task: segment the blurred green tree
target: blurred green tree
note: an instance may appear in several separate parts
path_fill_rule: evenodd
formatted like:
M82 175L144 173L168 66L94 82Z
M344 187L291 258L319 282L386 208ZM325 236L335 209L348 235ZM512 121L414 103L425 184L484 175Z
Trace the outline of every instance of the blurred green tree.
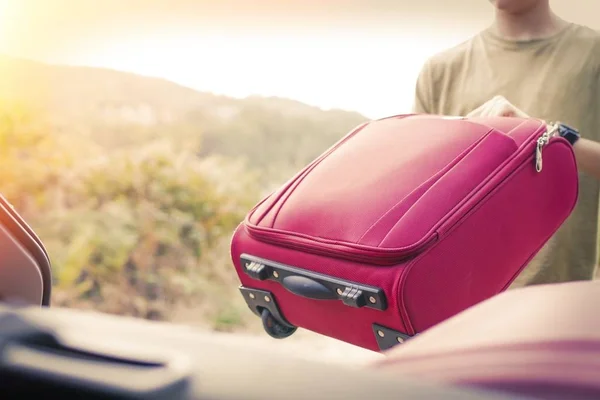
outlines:
M55 304L154 319L168 319L170 310L180 304L204 304L204 309L215 315L215 309L223 308L222 300L205 294L207 285L231 291L235 278L224 242L228 243L232 231L243 218L245 213L259 198L256 176L246 169L242 162L214 156L200 158L192 151L167 139L151 141L132 150L97 151L93 145L76 145L44 125L42 115L30 112L24 107L3 104L0 109L0 190L36 230L48 248L54 266ZM212 315L216 325L223 316ZM223 251L218 257L213 253L216 247ZM197 150L197 142L188 147ZM231 314L231 304L224 307Z

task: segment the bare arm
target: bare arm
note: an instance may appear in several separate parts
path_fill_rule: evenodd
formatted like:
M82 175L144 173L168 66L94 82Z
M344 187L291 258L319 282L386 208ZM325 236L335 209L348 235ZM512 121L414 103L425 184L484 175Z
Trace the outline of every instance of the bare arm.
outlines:
M574 144L573 148L578 166L579 170L590 175L600 180L600 143L585 138L581 138Z

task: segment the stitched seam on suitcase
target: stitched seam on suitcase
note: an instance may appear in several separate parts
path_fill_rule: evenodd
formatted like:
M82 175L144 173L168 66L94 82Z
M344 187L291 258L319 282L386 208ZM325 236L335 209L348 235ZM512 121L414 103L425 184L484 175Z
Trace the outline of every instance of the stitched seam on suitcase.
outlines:
M413 254L406 254L408 251L413 253L426 246L433 241L435 230L439 223L436 223L429 232L423 235L423 238L417 242L401 248L391 249L372 246L362 245L358 243L342 242L335 240L311 236L294 232L281 231L274 229L265 229L258 226L254 232L263 235L281 236L282 237L269 239L264 236L260 240L267 241L281 245L286 242L288 246L296 245L304 249L308 247L311 252L325 255L338 254L338 257L342 257L355 261L363 261L375 264L393 265L403 259L410 258ZM489 137L490 133L496 132L500 135L505 136L505 134L491 127L487 132L465 151L463 157L455 159L458 163L465 157L469 156L475 148ZM369 252L373 254L367 255L353 254L349 256L345 257L338 253L341 251L348 251ZM323 245L344 247L344 250L324 249L315 249L315 247L321 247ZM300 239L307 242L301 243L294 242ZM385 260L381 263L372 259ZM507 137L507 140L513 141L512 138ZM445 173L452 171L450 167ZM290 240L283 240L284 237Z
M512 163L518 164L514 168L510 175L520 168L521 164L516 162L519 158L524 157L523 163L527 161L525 155L530 152L526 148L531 146L533 151L532 143L529 140L533 137L539 136L543 127L543 126L534 131L520 147L519 146L513 156L507 159L497 167L495 173L491 174L463 198L465 199L460 202L443 217L435 227L436 230L441 229L446 222L456 214L457 211L480 193L482 188L484 188L492 181L499 176L503 169L507 168ZM490 193L486 193L479 199L481 200L486 198ZM450 230L452 226L444 228ZM462 215L459 219L463 219ZM505 178L500 182L503 182ZM496 189L494 188L492 192Z
M494 129L490 129L487 133L483 135L456 157L452 160L443 168L433 175L391 207L379 218L362 234L357 243L360 243L365 236L381 221L414 193L419 190L428 185L431 186L441 179L458 163L474 150ZM415 203L419 200L416 198ZM423 196L421 195L419 199Z
M522 122L505 134L508 136L511 136L516 130L521 128L527 121L524 121ZM526 140L525 142L520 146L526 145Z
M477 195L478 190L485 185L488 181L496 176L497 171L499 171L507 164L519 157L524 147L531 145L526 141L516 148L512 156L508 158L499 165L494 173L484 180L464 197L466 198L456 204L453 208L432 227L432 230L436 230L458 209L467 201L472 197ZM475 150L492 132L497 132L502 135L514 140L511 136L512 133L524 125L528 121L523 121L507 133L502 132L492 127L488 132L470 146L446 167L442 171L444 172L437 177L436 181L431 183L431 187L438 181L444 178L445 175L450 172L452 168ZM421 188L431 180L428 180L392 207L369 228L361 237L361 239L376 225L387 215L415 191ZM533 131L529 138L539 134L539 129ZM417 203L417 199L412 206ZM419 197L422 198L425 193Z
M578 195L579 188L577 187L575 191L574 201L568 211L566 216L562 218L562 222L559 222L557 225L545 239L540 246L539 245L536 249L523 264L503 288L502 290L506 290L514 281L537 254L546 244L558 230L564 222L564 221L573 211L577 203ZM563 142L560 142L561 145L566 146L571 146Z
M265 203L269 200L271 199L271 197L277 193L277 190L275 190L266 196L259 202L253 207L250 210L247 214L248 214L249 218L251 218L258 208L259 208ZM260 221L264 215L264 214L269 211L267 209L260 218L258 222L260 222Z
M401 114L398 115L364 123L356 127L345 136L300 171L294 179L290 181L277 197L276 199L272 200L269 206L258 219L254 225L259 225L264 218L287 192L292 185L294 185L299 178L304 176L325 158L340 146L364 128L373 122L375 122L387 119L402 119L416 115L417 114ZM250 219L255 211L264 203L270 200L270 197L278 191L274 191L271 195L267 196L256 205L248 214L247 222L250 223ZM274 223L270 226L273 227Z
M407 309L406 305L406 301L404 296L405 290L405 284L408 279L409 274L413 266L419 262L423 258L427 256L431 250L435 248L435 245L429 249L419 255L406 266L406 270L402 275L398 283L398 288L395 294L397 298L398 307L400 314L400 316L406 328L409 332L406 333L412 335L417 333L414 328L412 321Z
M317 165L330 154L369 124L369 121L358 126L321 155L308 165L301 171L297 175L294 179L290 181L277 197L273 200L254 225L258 226L274 207L279 204L281 200L288 192L292 186L297 185L297 181L302 179ZM247 219L249 223L252 214L251 213ZM261 204L269 199L267 196ZM279 208L281 208L280 204Z
M494 193L501 190L514 178L527 167L528 160L524 160L521 164L516 166L514 170L507 176L491 191L468 211L443 234L442 239L448 239L457 232L459 227L468 220L475 213L486 204L492 198ZM415 332L410 314L406 306L406 292L405 287L412 269L421 259L431 251L436 248L436 245L430 247L427 251L421 254L407 265L405 274L402 276L400 290L397 294L398 296L398 303L406 317L405 326L414 333ZM513 278L504 286L502 290L509 286L535 255L545 244L544 242L521 267L518 272L514 274ZM573 202L570 208L571 212L577 203L577 190ZM555 144L568 145L562 142L555 141L550 143L546 148L551 145ZM547 236L547 239L552 237L561 224L559 223L557 227L552 233ZM437 244L442 243L441 239ZM569 212L565 213L568 217Z
M411 254L405 254L395 255L392 253L405 253L409 251L415 252L431 243L434 234L443 224L449 218L453 216L460 207L464 206L466 200L460 202L433 226L432 228L424 237L430 237L429 240L424 240L418 245L413 245L398 249L381 249L376 247L337 241L284 231L258 227L253 228L251 234L257 234L262 236L261 240L283 245L283 242L287 242L287 245L296 245L304 249L308 247L312 249L307 250L329 255L338 253L342 251L354 251L370 252L373 254L365 255L354 255L351 257L342 257L357 261L364 261L376 264L392 265L411 256ZM481 183L465 197L469 199L478 194L481 188L485 186L490 180L498 176L499 172L508 165L523 156L527 147L533 144L527 140L516 149L514 155L508 158L495 169L496 173L491 174L490 177ZM318 245L316 244L343 247L346 249L316 250L312 248ZM542 124L538 129L533 131L528 137L529 140L538 135L544 126ZM490 128L490 131L482 137L485 138L490 132L495 131L501 135L506 136L504 133L494 128ZM289 237L289 241L283 241L280 237L268 238L268 235ZM369 258L381 258L382 262L365 260L365 257ZM293 243L299 239L309 243Z
M281 201L273 219L271 226L272 229L275 224L278 215L288 198L292 195L295 190L301 183L308 174L310 172L324 160L332 153L337 150L344 143L349 140L365 128L370 123L366 123L346 138L340 145L333 148L310 169L307 173L302 176L291 190L289 190L285 199ZM408 114L406 115L401 115L394 117L397 119L402 119L415 115L413 114Z
M312 163L307 166L303 172L298 175L278 197L261 217L260 221L256 223L257 226L273 209L277 209L270 227L274 226L277 216L282 207L295 189L306 176L333 152L335 151L370 124L371 123L365 123L358 127L324 153Z
M510 148L501 150L510 152L509 155L499 151L495 154L503 159L498 164L494 163L491 169L487 170L489 175L486 177L479 177L479 180L483 178L480 183L470 189L466 189L465 197L477 196L479 188L483 186L481 182L489 181L489 177L497 175L501 167L506 164L507 160L512 160L518 157L517 148L516 144L513 139L492 128L484 137L482 141L471 151L465 155L465 159L476 157L480 154L480 147L489 147L489 142L497 138L502 138L502 140L510 144ZM433 185L424 193L422 197L431 197L431 193L437 194L439 185L443 185L447 184L446 176L454 174L457 169L464 168L463 160L460 161L449 170ZM456 212L460 209L456 204L437 219L431 226L429 230L422 237L432 236L448 217ZM396 228L405 222L415 208L421 205L416 201L403 216L397 220L393 227L390 229L380 242L380 245L388 240ZM491 165L480 164L477 170L486 170ZM463 203L465 201L456 198L457 204ZM495 157L487 157L492 160L498 161Z
M486 204L495 192L500 190L506 186L521 170L527 166L527 161L525 161L520 165L519 165L500 183L491 191L486 194L484 198L476 204L461 217L450 229L446 231L442 238L443 239L447 240L458 231L458 228L470 218L475 213ZM437 247L434 245L408 265L406 273L404 274L401 288L402 290L396 294L399 296L398 301L407 317L407 327L410 327L412 334L416 333L412 322L412 318L406 306L406 292L405 288L409 275L413 268L423 257ZM438 241L437 244L441 243L443 241Z
M407 331L406 334L410 335L414 335L416 333L407 310L406 305L404 301L404 296L402 295L406 280L413 265L418 262L421 258L426 256L429 251L425 251L416 257L416 258L406 265L400 277L395 284L392 289L392 293L396 298L398 308L398 312L401 322ZM436 248L433 245L432 248Z

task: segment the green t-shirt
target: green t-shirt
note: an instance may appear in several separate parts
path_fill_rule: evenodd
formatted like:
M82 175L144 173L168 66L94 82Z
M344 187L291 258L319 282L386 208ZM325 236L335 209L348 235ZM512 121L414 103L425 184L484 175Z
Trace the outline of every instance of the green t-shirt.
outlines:
M463 116L499 94L531 116L551 121L561 121L578 129L583 137L600 142L600 34L589 28L572 23L551 37L527 41L511 41L498 37L490 30L485 30L464 43L435 55L427 60L417 80L415 102L415 112L422 113ZM595 275L598 220L599 181L581 173L578 204L569 218L514 282L512 287L537 284L593 279Z

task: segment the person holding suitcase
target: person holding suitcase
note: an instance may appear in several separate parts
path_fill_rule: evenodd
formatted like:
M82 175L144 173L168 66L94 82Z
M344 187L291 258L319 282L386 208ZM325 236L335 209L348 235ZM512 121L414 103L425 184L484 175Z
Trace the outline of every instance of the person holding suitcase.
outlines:
M560 121L562 128L559 133L573 144L580 175L578 204L569 218L513 282L512 288L531 285L594 279L596 273L598 221L598 204L600 189L600 92L600 34L591 28L566 21L554 13L548 0L490 0L495 10L495 16L492 25L461 44L436 54L428 59L421 70L416 83L414 113L462 116L501 116L534 117L549 121Z

